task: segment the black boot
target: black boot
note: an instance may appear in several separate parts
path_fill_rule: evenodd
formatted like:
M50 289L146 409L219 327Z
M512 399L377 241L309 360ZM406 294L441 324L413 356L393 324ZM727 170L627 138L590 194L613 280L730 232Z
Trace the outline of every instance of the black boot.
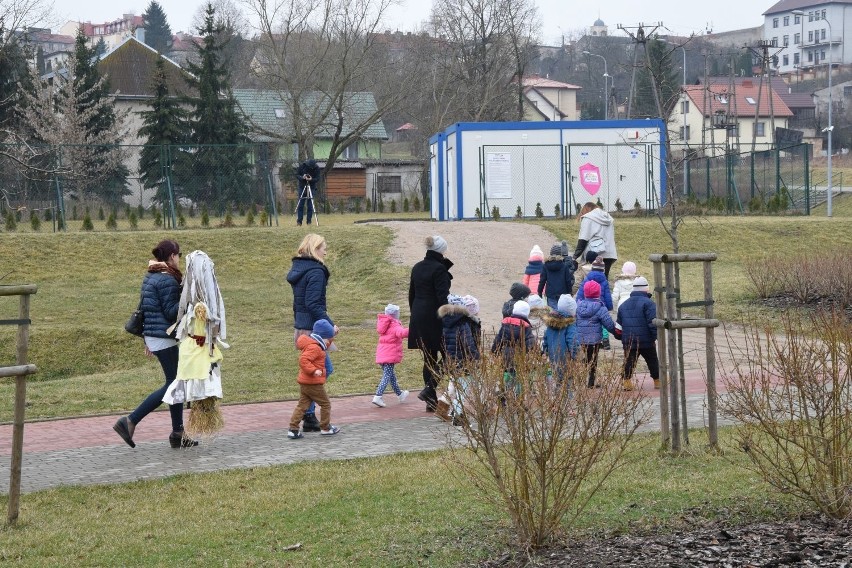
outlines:
M303 418L302 432L319 432L321 429L319 421L316 417L315 413L304 413Z
M176 449L181 448L185 448L198 446L199 442L190 438L182 431L173 431L169 437L169 442L171 447Z
M417 398L426 403L426 412L435 412L437 404L437 396L435 388L431 386L426 386L420 393Z

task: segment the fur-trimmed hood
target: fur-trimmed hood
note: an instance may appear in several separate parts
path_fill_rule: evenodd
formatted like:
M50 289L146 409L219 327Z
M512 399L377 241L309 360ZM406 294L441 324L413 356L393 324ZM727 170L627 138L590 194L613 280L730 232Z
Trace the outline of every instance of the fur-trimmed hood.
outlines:
M542 320L548 328L562 329L571 325L575 322L575 318L558 311L550 310L542 316Z
M464 306L459 305L455 304L447 304L440 306L437 312L439 318L443 318L447 316L453 315L470 316L468 309Z

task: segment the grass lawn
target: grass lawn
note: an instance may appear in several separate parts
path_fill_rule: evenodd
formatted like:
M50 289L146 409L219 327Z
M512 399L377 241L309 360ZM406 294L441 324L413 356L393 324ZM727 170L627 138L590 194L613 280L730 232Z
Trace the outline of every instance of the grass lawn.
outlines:
M29 360L40 368L29 385L27 419L128 411L161 380L157 361L144 358L142 342L123 332L123 324L138 301L139 286L152 248L161 237L176 237L186 253L199 247L213 258L227 307L230 349L226 353L229 403L293 398L297 392L295 351L292 346L292 293L284 278L295 250L304 232L282 217L282 226L164 231L109 231L54 233L0 233L0 258L6 259L3 283L35 283L40 291L33 297ZM409 268L391 265L382 253L392 244L391 230L352 222L378 216L374 214L349 215L322 215L320 231L329 240L329 311L343 330L335 363L342 371L329 387L332 395L370 392L379 376L373 360L375 345L375 315L391 299L405 308ZM719 253L714 269L715 315L725 321L770 320L779 314L754 307L744 266L774 254L797 256L852 247L852 231L847 230L851 196L838 199L834 217L735 217L687 218L681 229L681 251ZM617 219L618 261L635 260L642 272L649 273L648 253L669 251L671 245L657 218ZM682 270L685 301L701 299L701 268L696 264ZM0 366L14 363L14 327L0 326ZM572 220L535 221L559 237L574 242L578 225ZM0 380L0 421L11 421L14 386L9 378ZM17 316L17 298L0 298L0 320ZM419 377L417 357L405 357L399 376ZM407 214L408 218L424 218L422 214Z
M500 555L511 539L503 513L481 500L451 467L445 451L335 462L320 462L177 477L112 486L60 488L22 496L19 528L0 530L0 560L15 566L399 566L457 566ZM721 516L732 519L761 519L790 514L795 509L740 466L745 458L736 450L723 457L705 454L699 449L707 442L700 432L693 434L694 454L680 459L660 456L645 436L635 441L629 464L615 472L592 502L576 531L595 534L626 531L650 533L689 526ZM722 430L722 441L730 441L730 430ZM285 549L301 543L298 550Z

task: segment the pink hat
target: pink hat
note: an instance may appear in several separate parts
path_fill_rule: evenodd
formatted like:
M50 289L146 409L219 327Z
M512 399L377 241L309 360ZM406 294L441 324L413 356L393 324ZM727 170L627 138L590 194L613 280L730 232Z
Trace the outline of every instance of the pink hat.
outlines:
M601 286L597 282L593 280L588 280L584 285L583 290L585 298L591 299L595 299L600 298L601 290Z
M622 270L622 274L626 276L636 276L637 268L635 262L628 261L623 264Z
M537 260L542 262L543 258L543 252L538 245L534 245L530 252L529 259L531 261Z

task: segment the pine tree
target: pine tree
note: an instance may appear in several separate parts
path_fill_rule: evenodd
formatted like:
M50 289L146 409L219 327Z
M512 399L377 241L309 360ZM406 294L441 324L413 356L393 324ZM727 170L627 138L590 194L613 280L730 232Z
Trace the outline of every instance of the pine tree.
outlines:
M168 202L167 190L163 185L165 170L171 163L182 160L185 154L172 146L185 143L189 142L189 131L186 112L180 105L178 99L169 94L163 59L158 56L152 82L154 97L149 104L151 109L140 113L144 124L139 130L139 136L143 138L145 144L141 152L139 163L140 180L145 188L159 188L155 199L160 205ZM180 167L176 170L186 169Z
M107 47L102 36L93 48L93 55L99 58L107 52Z
M161 53L166 53L172 48L172 30L167 22L166 15L158 1L152 0L145 11L142 16L145 24L145 43L154 49Z
M637 87L634 117L659 117L659 113L653 93L652 81L656 84L663 116L667 116L676 103L679 90L680 75L675 71L671 57L671 48L655 36L647 41L646 46L651 67L650 74L647 65L640 69L637 81Z
M197 29L203 40L196 48L197 63L188 63L188 69L191 75L189 82L197 96L189 99L192 110L190 114L191 142L199 146L192 160L191 183L186 184L187 196L196 201L206 201L220 209L227 203L235 199L244 188L249 167L247 147L223 146L241 144L247 141L245 123L230 89L230 76L222 56L223 44L217 39L220 34L215 22L215 9L208 3L203 27Z

